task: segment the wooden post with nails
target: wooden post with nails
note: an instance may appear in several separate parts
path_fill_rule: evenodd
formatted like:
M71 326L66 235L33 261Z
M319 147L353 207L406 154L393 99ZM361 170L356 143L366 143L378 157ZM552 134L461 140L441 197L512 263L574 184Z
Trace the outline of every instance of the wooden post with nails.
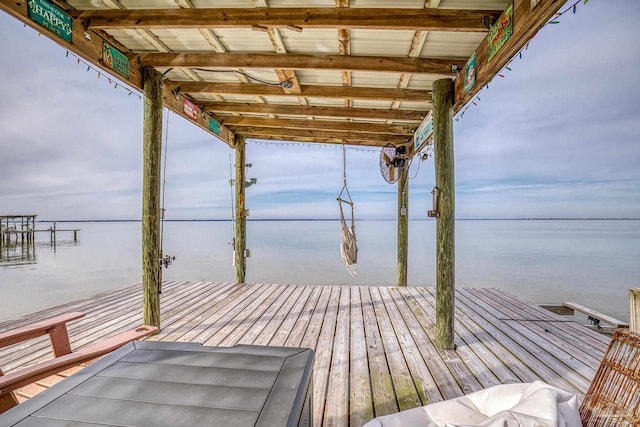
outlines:
M455 194L453 120L454 84L451 79L440 79L433 83L434 158L436 179L436 186L439 190L438 212L436 232L437 245L436 250L436 345L443 349L455 349L454 338L455 290Z
M246 243L246 223L245 200L245 191L246 183L245 164L246 160L245 149L245 136L237 135L235 149L235 170L236 174L235 181L235 215L236 223L234 245L234 259L236 271L236 283L245 283L246 267L246 259L245 255Z
M408 238L409 216L409 211L408 207L409 201L409 190L408 167L400 167L400 176L398 182L398 198L397 241L397 286L407 286L408 254Z

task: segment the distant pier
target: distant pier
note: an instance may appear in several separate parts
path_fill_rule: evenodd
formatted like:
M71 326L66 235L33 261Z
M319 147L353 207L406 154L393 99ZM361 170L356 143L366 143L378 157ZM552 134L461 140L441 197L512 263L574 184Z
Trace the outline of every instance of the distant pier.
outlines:
M55 243L57 237L57 233L62 232L73 232L73 239L75 243L78 239L78 233L81 229L58 229L55 222L47 229L35 229L35 223L36 215L4 215L0 217L0 247L11 244L15 236L15 243L27 244L35 242L35 233L42 232L46 232L50 233L50 242Z
M55 247L59 232L73 232L73 242L78 242L78 233L81 229L63 229L57 228L55 221L49 228L43 229L36 229L36 215L0 215L0 258L6 261L25 262L34 262L35 258L35 237L36 233L49 233L50 241L51 245ZM16 248L19 248L20 253L16 254Z

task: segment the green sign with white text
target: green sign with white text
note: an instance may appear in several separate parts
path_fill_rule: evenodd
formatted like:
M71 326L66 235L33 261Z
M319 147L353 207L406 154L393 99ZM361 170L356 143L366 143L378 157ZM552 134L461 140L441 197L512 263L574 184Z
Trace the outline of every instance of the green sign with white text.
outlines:
M70 16L61 9L46 0L28 0L28 14L29 18L43 27L53 32L70 43L72 42L72 26L73 22Z
M103 43L103 55L102 59L104 64L108 67L127 78L129 78L129 72L130 62L128 58L118 50L111 46L106 43Z

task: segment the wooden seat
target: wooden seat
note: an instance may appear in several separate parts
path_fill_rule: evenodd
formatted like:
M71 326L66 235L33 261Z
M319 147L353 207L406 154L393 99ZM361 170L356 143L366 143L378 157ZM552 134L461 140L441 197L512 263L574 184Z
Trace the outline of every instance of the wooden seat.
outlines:
M622 329L616 331L592 382L580 408L581 419L584 427L627 426L640 426L640 335Z
M49 334L54 358L40 362L4 375L0 368L0 414L18 403L13 393L14 390L69 368L104 355L116 349L129 342L143 338L158 331L157 327L145 325L121 333L88 347L76 351L72 351L69 340L66 323L84 316L82 312L71 312L9 331L0 334L0 348Z

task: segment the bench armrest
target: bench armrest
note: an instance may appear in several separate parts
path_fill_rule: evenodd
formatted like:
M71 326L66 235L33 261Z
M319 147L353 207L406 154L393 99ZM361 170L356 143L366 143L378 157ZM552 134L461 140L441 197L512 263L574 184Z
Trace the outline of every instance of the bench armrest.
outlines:
M157 332L158 328L154 326L141 325L140 327L127 331L106 339L93 345L59 357L41 362L12 372L0 377L0 397L14 390L69 368L104 355L132 341L140 339Z
M11 330L0 334L0 348L38 337L44 335L49 334L55 358L71 352L66 325L67 322L86 316L81 312L72 312L33 323L29 325Z

